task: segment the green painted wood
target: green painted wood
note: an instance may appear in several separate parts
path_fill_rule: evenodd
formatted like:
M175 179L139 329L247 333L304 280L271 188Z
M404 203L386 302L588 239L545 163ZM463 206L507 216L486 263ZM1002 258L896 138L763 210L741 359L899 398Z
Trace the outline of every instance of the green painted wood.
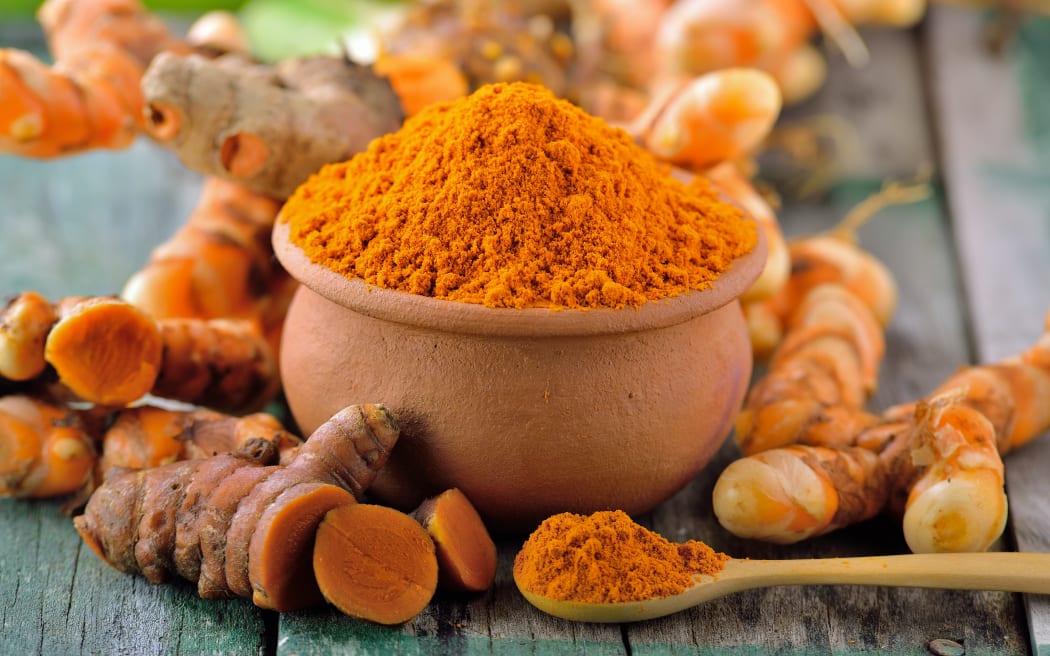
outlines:
M69 518L59 512L60 501L31 501L0 499L0 654L147 654L260 653L273 639L267 635L266 615L246 601L204 602L189 585L156 586L108 567L80 542ZM57 160L39 161L0 156L0 178L4 186L4 202L0 210L0 296L32 288L51 298L82 294L111 294L119 292L124 280L145 261L150 249L179 227L196 201L199 177L183 169L168 153L144 141L125 151L89 153Z
M937 111L936 115L962 278L973 313L973 336L977 361L993 361L1024 350L1042 331L1044 318L1050 306L1050 123L1050 19L1032 17L1021 24L1009 48L1000 56L992 56L981 47L980 36L986 22L981 14L941 6L933 12L927 28L931 93ZM1010 527L1019 550L1050 552L1050 484L1045 473L1050 469L1050 448L1046 438L1005 458L1011 511ZM1025 599L1033 652L1039 656L1050 654L1050 599L1030 595Z

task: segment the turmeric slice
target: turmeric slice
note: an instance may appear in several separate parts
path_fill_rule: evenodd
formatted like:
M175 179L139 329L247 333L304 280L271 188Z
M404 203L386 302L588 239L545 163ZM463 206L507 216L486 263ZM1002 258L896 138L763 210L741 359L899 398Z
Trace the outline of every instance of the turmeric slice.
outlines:
M157 377L161 365L162 343L155 322L147 315L130 304L112 297L95 297L84 299L69 298L59 303L59 319L48 333L45 345L45 358L55 369L61 382L82 400L109 406L122 406L140 398L150 391Z
M317 530L313 556L313 571L324 598L342 612L352 617L387 625L398 624L408 621L425 609L435 593L438 579L438 562L433 541L420 524L409 515L389 507L367 504L341 505L328 512Z
M426 530L434 542L439 565L439 586L453 590L475 592L484 591L491 587L495 579L497 564L497 552L496 547L482 519L467 497L457 488L452 488L436 496L427 499L411 514Z
M278 611L296 610L322 604L323 598L312 570L312 556L318 527L329 511L338 507L355 503L356 499L349 491L331 484L309 482L295 485L282 492L259 518L259 525L253 534L248 549L249 579L252 583L252 599L257 606Z

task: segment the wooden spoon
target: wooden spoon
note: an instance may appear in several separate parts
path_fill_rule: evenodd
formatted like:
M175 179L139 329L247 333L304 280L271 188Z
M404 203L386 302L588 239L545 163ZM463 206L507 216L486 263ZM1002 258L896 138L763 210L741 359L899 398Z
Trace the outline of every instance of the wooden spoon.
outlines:
M581 622L631 622L666 616L725 595L747 589L781 585L851 584L856 585L1005 591L1050 594L1050 553L993 552L989 553L950 553L788 560L766 560L730 559L716 576L697 575L695 585L676 595L648 600L614 603L586 603L550 599L525 590L517 581L519 589L528 601L540 610L557 617Z

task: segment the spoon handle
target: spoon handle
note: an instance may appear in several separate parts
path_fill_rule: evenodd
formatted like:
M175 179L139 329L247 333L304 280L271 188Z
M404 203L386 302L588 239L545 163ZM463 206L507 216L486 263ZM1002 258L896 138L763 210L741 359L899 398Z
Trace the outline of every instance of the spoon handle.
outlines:
M746 560L736 561L739 567L725 573L733 580L739 575L741 584L746 580L746 587L761 587L769 585L816 584L844 584L1005 591L1050 594L1050 553L987 552L983 553L956 553L912 554L868 557L805 559L782 561Z

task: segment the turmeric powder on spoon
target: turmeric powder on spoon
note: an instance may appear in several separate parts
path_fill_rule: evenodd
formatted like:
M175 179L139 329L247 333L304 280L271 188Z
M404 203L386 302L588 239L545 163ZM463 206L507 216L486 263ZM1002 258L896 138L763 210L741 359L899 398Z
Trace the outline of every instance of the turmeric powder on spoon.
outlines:
M514 579L519 586L530 592L551 599L589 603L614 603L645 600L678 594L695 584L694 574L714 575L721 570L730 557L697 540L675 543L635 522L622 510L596 512L590 515L563 513L547 517L527 539L514 561Z

